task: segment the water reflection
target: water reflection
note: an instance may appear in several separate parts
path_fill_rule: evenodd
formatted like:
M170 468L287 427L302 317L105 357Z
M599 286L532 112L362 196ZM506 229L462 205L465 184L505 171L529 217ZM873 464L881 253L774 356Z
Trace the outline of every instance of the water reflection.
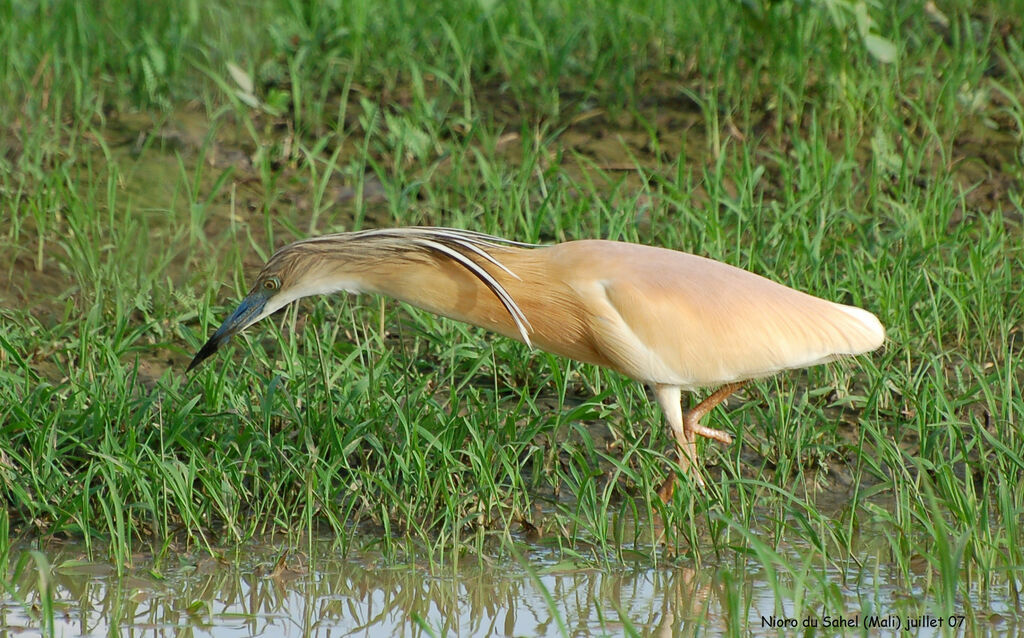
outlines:
M13 587L0 600L0 637L45 628L47 603L42 591L51 590L55 635L149 635L280 636L419 635L576 636L632 634L666 636L741 634L778 635L778 629L764 626L762 615L798 620L816 617L798 608L798 598L769 583L775 576L758 563L703 568L673 565L597 569L531 558L529 563L494 565L476 563L430 569L416 565L390 566L374 554L340 556L326 543L308 556L265 545L251 545L244 554L224 560L194 556L175 556L176 565L156 567L142 559L125 575L118 576L110 565L82 560L80 548L68 547L47 552L50 569L40 567L23 552L7 573ZM877 583L868 583L869 596L853 578L854 589L835 588L840 601L862 623L848 633L882 635L876 631L865 631L863 610L872 608L908 616L916 607L912 595L904 607L895 606L896 590ZM1018 626L1006 622L985 624L983 635L1016 635ZM913 635L963 635L924 628ZM849 575L833 574L835 583L849 582ZM819 625L815 633L837 634Z
M380 635L458 634L463 635L564 635L621 634L631 629L644 634L677 635L687 619L705 615L711 578L686 567L606 571L555 564L541 564L538 571L515 564L496 568L475 563L448 568L380 567L371 555L338 559L326 551L310 564L307 556L281 553L267 547L256 547L238 563L203 558L166 570L162 578L149 573L152 565L138 565L120 578L109 565L81 560L75 548L65 548L49 556L56 635L105 635L115 630L124 635L177 633L186 629L192 633L227 636ZM14 583L15 597L0 601L0 626L13 630L41 627L44 604L39 570L31 561L23 561Z

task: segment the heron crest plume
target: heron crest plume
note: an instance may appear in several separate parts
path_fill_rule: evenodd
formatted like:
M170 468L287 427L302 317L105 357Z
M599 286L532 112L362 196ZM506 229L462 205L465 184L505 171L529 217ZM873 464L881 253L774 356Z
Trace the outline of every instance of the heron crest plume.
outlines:
M268 261L257 277L255 289L264 281L276 276L281 281L282 291L293 291L283 305L298 297L344 290L355 292L369 291L367 285L388 277L389 270L400 264L414 267L439 260L457 265L478 280L500 302L514 323L523 341L530 345L530 322L500 281L487 270L488 265L517 280L522 280L493 254L508 246L528 248L534 245L475 232L433 227L409 227L333 234L297 241L276 252ZM305 293L291 297L296 290Z

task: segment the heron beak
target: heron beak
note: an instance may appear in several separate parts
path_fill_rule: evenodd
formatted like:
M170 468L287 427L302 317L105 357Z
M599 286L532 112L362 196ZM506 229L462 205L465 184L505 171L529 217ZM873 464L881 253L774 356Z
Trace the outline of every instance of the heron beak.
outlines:
M204 360L212 355L233 336L254 322L261 314L270 296L267 292L260 290L248 295L202 347L196 354L187 368L186 373L190 372Z

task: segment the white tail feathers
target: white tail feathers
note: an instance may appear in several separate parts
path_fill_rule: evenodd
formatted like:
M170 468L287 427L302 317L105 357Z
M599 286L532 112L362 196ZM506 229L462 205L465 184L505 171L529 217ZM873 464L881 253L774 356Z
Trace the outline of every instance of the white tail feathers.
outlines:
M857 321L862 329L855 332L849 332L851 352L843 354L859 354L869 352L879 348L885 341L885 328L874 314L858 307L836 304L839 308Z

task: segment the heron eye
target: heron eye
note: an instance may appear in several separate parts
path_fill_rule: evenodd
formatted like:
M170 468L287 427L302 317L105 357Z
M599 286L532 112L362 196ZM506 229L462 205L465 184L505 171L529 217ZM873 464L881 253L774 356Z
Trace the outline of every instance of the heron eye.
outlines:
M273 277L264 281L263 285L265 289L270 291L277 290L280 286L280 281L278 277Z

